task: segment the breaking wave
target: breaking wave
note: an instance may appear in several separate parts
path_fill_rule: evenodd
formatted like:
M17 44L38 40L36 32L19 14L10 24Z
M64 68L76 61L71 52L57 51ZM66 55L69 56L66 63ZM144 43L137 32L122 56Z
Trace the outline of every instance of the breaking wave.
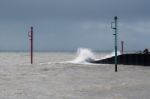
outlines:
M115 56L115 52L111 52L111 53L104 56L98 59L95 57L94 52L92 52L92 50L85 48L78 48L77 53L75 54L77 54L75 59L71 61L69 61L69 63L82 64L89 64L93 62L94 61L108 58ZM117 55L120 55L120 51L117 51Z
M69 62L71 63L82 64L86 64L91 62L92 61L96 60L96 58L94 54L90 49L84 48L78 48L76 55L77 53L77 55L75 59Z
M76 54L76 55L74 59L70 61L56 62L41 63L40 62L41 65L48 64L66 64L70 63L75 64L93 64L93 62L99 60L109 58L115 56L115 52L111 52L111 53L101 57L102 58L96 58L95 53L94 55L94 51L93 53L92 50L85 48L78 48ZM120 53L121 52L117 51L117 55L120 55Z

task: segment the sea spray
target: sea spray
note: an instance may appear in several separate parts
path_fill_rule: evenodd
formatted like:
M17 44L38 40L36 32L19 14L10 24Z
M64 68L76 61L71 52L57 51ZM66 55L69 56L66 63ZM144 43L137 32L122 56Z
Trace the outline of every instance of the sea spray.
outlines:
M77 53L77 55L75 59L71 61L68 62L70 63L81 64L85 64L92 63L94 61L108 58L115 56L115 52L111 52L111 53L102 57L98 59L95 57L94 52L92 52L92 50L85 48L78 48ZM120 51L117 51L117 55L120 55Z
M94 54L90 49L84 48L78 48L77 53L77 55L75 59L71 61L70 62L70 63L83 64L90 63L90 61L94 61L96 59Z
M69 61L65 61L55 62L41 63L40 64L40 65L53 64L69 64L67 63L76 64L93 64L93 61L95 61L108 58L115 56L115 52L111 52L111 53L101 57L97 58L94 56L97 56L93 53L95 52L91 52L93 51L87 48L78 48L76 54L75 58L73 60ZM117 55L120 55L120 53L118 50Z
M111 52L110 54L106 55L100 59L104 59L109 58L115 56L115 51ZM120 51L117 51L117 55L120 55Z

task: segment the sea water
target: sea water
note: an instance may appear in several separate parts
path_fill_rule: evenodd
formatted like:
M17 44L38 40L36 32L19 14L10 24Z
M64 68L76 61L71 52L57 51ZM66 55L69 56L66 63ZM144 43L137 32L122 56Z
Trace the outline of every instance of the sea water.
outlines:
M87 49L78 49L77 54L76 52L70 53L72 52L38 52L34 53L34 63L32 66L30 63L30 58L29 53L22 52L1 52L0 55L0 99L150 99L150 78L149 80L150 74L150 67L119 65L118 66L118 71L116 74L114 65L106 64L87 64L86 58L99 59L112 54L104 53L94 53Z

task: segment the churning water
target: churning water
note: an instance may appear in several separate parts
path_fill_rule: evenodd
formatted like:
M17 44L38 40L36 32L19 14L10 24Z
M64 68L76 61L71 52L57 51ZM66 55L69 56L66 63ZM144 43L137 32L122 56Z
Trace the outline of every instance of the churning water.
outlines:
M90 60L96 60L96 58L94 54L90 49L82 48L78 48L76 55L76 58L71 61L70 62L70 63L81 64L85 64L89 63Z
M109 54L101 53L97 53L95 54L90 50L84 48L80 48L76 53L67 53L59 52L55 53L51 52L47 53L46 52L42 53L34 53L34 64L30 65L30 58L28 53L0 53L0 99L150 99L150 94L149 96L150 88L150 67L133 66L121 65L118 66L118 73L114 72L114 65L104 64L95 65L91 64L83 64L89 62L85 60L92 59L98 59L103 58ZM69 63L70 60L73 63Z

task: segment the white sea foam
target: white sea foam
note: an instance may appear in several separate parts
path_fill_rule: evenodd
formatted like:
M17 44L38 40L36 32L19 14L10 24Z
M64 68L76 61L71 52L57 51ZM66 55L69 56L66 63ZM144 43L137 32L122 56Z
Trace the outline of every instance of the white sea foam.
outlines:
M111 57L115 56L115 51L114 51L109 54L101 58L102 59L110 58ZM120 55L120 51L117 51L117 55Z
M97 59L94 53L95 52L91 52L93 51L87 48L78 48L77 51L75 59L74 58L71 62L70 60L69 63L82 64L88 64L92 62L93 61L104 59L109 58L115 56L115 52L111 52L111 53L104 56L98 59L98 57ZM117 55L120 55L120 51L117 51Z
M96 58L94 54L90 49L84 48L78 48L77 53L75 54L77 54L75 59L71 61L68 62L72 63L81 64L86 64L91 62L89 61L93 61L97 59Z
M98 60L109 58L115 56L115 52L111 52L110 54L105 54L105 55L98 58L96 56L92 50L88 48L78 48L76 54L75 58L73 60L69 61L60 61L56 60L51 62L48 62L44 63L46 62L42 63L44 62L40 63L40 65L55 64L69 64L67 63L76 64L94 64L91 62ZM117 55L120 55L120 51L117 51Z

